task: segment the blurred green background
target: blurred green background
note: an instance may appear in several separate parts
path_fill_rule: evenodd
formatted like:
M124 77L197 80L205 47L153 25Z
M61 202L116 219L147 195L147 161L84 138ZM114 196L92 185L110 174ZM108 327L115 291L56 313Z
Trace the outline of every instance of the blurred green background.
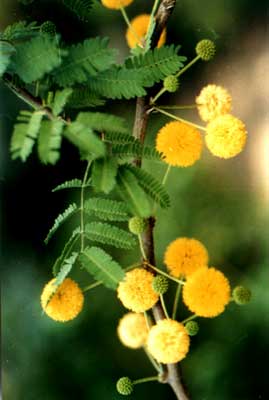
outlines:
M169 242L179 236L190 236L201 240L209 248L210 264L220 269L229 277L232 285L241 284L249 286L254 294L250 305L241 308L231 303L225 313L213 320L200 319L200 334L193 339L190 353L182 363L183 376L193 400L255 400L269 398L267 361L269 319L268 260L268 202L269 196L268 141L268 8L265 0L253 3L246 0L180 0L172 16L168 30L168 43L182 44L182 53L191 59L196 42L205 37L215 40L219 49L213 62L196 64L182 79L180 90L176 95L163 97L163 103L191 104L202 87L209 83L217 83L226 87L233 95L233 113L247 124L249 135L246 150L238 157L226 161L212 157L205 148L202 159L194 166L186 169L173 169L167 183L173 206L170 210L160 212L155 234L158 265L162 265L163 252ZM127 375L134 379L154 374L142 351L134 351L124 348L119 342L115 333L118 320L125 312L113 293L103 288L97 288L87 294L83 313L74 321L63 325L55 323L42 314L39 302L40 293L45 282L51 279L51 267L68 235L69 224L61 230L48 247L44 247L43 240L54 219L77 194L62 192L52 194L51 189L62 181L81 176L84 168L75 149L66 142L63 147L62 159L55 167L43 167L34 155L26 164L11 161L8 151L11 132L18 111L27 107L1 86L1 102L0 125L1 130L0 173L2 192L2 340L3 400L64 400L68 399L113 400L122 398L115 392L115 381L121 376ZM119 61L128 54L124 36L125 26L118 12L105 9L96 1L90 22L83 23L65 9L59 1L35 1L27 6L14 0L0 0L1 6L0 29L19 19L43 21L53 20L66 42L76 42L89 36L106 35L111 36L111 46L120 48ZM154 383L136 386L132 399L175 399L169 386ZM103 109L126 117L131 128L134 115L134 101L107 104ZM143 12L149 12L152 2L135 1L127 10L131 17ZM153 141L157 131L167 120L153 115L149 123L148 140ZM165 166L148 162L146 167L162 178ZM113 253L125 266L138 255ZM92 280L80 271L75 271L76 279L84 286ZM186 111L182 116L199 122L195 111ZM178 308L183 319L188 313L182 305Z

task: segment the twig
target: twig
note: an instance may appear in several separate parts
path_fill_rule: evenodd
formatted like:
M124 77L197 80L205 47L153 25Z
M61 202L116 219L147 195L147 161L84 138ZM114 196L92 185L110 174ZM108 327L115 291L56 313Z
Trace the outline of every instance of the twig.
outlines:
M145 139L150 107L149 100L149 96L147 97L141 97L137 98L135 118L133 133L133 136L143 144ZM156 16L156 24L152 35L151 44L151 48L156 47L161 34L166 25L169 18L175 6L177 0L162 0L158 9ZM189 400L181 380L181 376L179 368L177 364L168 364L163 366L163 382L169 384L173 390L178 400ZM156 265L155 261L153 233L155 222L155 217L150 217L148 221L148 226L142 238L143 242L143 248L145 252L146 258L151 265ZM160 301L152 308L155 321L165 318L164 310ZM141 166L141 159L139 158L134 161L135 165Z

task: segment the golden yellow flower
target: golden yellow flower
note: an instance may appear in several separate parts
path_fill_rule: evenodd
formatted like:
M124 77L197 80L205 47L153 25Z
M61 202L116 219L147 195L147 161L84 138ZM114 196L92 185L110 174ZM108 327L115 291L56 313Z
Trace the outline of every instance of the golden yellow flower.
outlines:
M173 166L185 167L193 165L196 161L200 159L202 150L202 137L199 131L195 128L188 124L176 121L167 123L164 127L163 126L157 134L156 143L156 148L158 152L162 153L165 162Z
M232 100L231 96L228 91L224 88L220 86L213 84L209 84L201 90L200 94L196 98L196 102L198 110L200 116L203 121L208 122L214 119L219 116L231 112L231 104Z
M191 238L178 238L169 244L166 250L164 257L164 262L171 274L177 278L181 276L188 277L192 275L196 270L202 267L206 267L208 264L208 254L207 250L203 244L199 241L195 239Z
M54 285L55 279L53 279L46 284L42 292L41 297L41 305L45 313L51 318L56 321L65 322L73 319L81 312L83 305L84 301L84 297L83 293L79 287L76 282L69 278L66 278L59 287L56 292L52 297L48 304L47 303L51 295L54 290Z
M153 274L142 268L136 268L131 271L127 272L123 281L121 281L118 287L118 296L120 300L125 307L130 310L138 313L143 312L151 308L158 300L158 295L154 291L152 287L152 282L154 277Z
M185 357L188 352L190 343L190 339L185 328L183 324L171 319L158 320L157 324L150 329L147 342L147 346L148 350L153 357L159 362L167 364L168 363L176 363L180 361Z
M126 39L129 47L132 48L136 47L138 44L142 44L143 45L144 40L147 33L148 27L150 20L150 15L146 14L142 14L134 18L131 22L131 27L128 28L126 34ZM166 30L164 29L162 33L158 42L158 46L156 47L160 47L165 43L166 37ZM138 38L140 39L140 43L139 43ZM136 34L133 33L135 32Z
M227 114L220 116L208 123L206 130L206 134L205 138L206 144L211 153L216 156L222 158L227 159L235 156L240 153L243 149L246 143L247 136L247 132L244 123L240 120L230 114Z
M134 1L132 0L101 0L102 3L106 8L118 10L119 9L122 7L126 7L132 3Z
M117 330L118 336L121 342L126 346L130 348L135 349L142 347L146 342L148 334L148 329L146 321L144 315L139 313L133 313L131 312L124 315L119 322Z
M183 301L190 310L198 316L203 317L215 317L223 312L230 299L230 285L228 280L221 271L214 268L210 268L206 269L200 269L197 271L188 279L183 288Z

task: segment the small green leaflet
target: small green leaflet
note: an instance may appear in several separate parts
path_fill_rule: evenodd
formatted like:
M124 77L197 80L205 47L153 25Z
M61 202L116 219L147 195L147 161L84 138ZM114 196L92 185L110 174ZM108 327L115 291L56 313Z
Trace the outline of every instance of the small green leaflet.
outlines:
M114 187L116 183L116 177L118 165L115 159L106 157L107 158L98 159L94 161L92 171L92 185L96 191L100 192L109 193Z
M53 290L50 295L47 301L46 306L47 306L53 296L56 292L59 287L70 272L77 259L78 255L79 254L74 252L68 259L65 259L63 264L61 268L57 274L53 283Z
M106 151L104 143L95 135L91 129L78 122L72 122L64 132L64 136L72 143L79 148L81 154L87 158L90 154L94 158L96 158L104 156Z
M89 78L89 76L96 76L98 73L107 69L115 62L116 50L108 48L109 38L98 38L87 39L83 42L72 46L68 49L68 55L64 59L62 64L54 73L54 81L61 86L71 86L77 83L81 83L86 82Z
M47 121L43 121L40 128L40 132L38 138L38 153L40 161L44 164L50 164L54 165L58 160L60 156L60 150L62 138L62 132L64 125L63 120L58 120Z
M47 73L58 67L61 63L61 52L59 49L57 41L52 39L46 35L42 35L21 43L16 46L16 54L12 58L14 72L26 83L31 83L42 78Z
M66 242L64 247L60 255L56 260L52 268L53 275L56 276L59 272L67 256L73 247L80 236L80 226L73 231L71 236L67 242Z
M147 196L143 190L140 186L136 178L133 173L128 170L123 166L120 166L118 171L117 180L118 184L117 187L122 198L126 203L131 212L135 215L142 217L149 217L151 213L151 207Z
M78 210L77 204L73 203L69 205L67 209L56 218L54 224L50 230L44 242L46 243L47 245L50 239L60 226L70 217L75 214Z
M128 209L125 203L121 201L99 198L95 197L85 201L84 209L87 214L92 215L101 219L111 221L128 221L130 217L129 214Z
M111 289L116 290L119 283L124 277L124 271L120 265L115 261L113 260L111 256L102 249L97 247L88 247L79 255L79 260L84 268L98 281L100 280L106 287Z
M81 188L82 184L82 181L79 179L72 179L72 180L64 182L65 183L60 184L51 191L54 192L59 191L65 189ZM87 186L90 186L90 184L87 184Z
M28 157L31 153L40 128L42 119L44 115L44 111L37 111L32 113L28 111L21 111L17 119L20 123L15 124L14 129L11 140L11 144L10 148L13 160L14 159L20 158L24 163Z
M92 129L102 133L109 132L116 132L126 134L128 131L125 120L121 117L111 114L96 112L80 112L76 120L76 121L81 123L91 128Z
M94 222L86 224L85 229L85 234L88 239L94 241L99 242L105 244L111 245L118 248L129 249L133 248L136 244L136 240L132 234L122 229L112 225L106 223L100 222Z
M71 88L67 88L61 91L57 91L55 94L54 100L53 102L52 111L55 116L58 116L63 110L68 101L69 97L71 96L73 91L72 90Z
M129 170L135 175L139 182L139 184L150 197L155 201L163 208L170 208L170 199L168 194L164 186L152 175L143 169L134 166L129 164L125 167Z

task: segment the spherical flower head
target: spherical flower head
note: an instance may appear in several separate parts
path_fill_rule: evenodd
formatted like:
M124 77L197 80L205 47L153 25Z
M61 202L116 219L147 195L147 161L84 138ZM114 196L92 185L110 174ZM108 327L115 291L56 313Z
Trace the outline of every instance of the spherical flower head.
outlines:
M209 123L206 128L206 134L205 138L206 144L211 153L216 156L222 158L226 159L231 158L237 155L242 151L245 146L247 137L247 132L245 126L242 121L238 119L230 114L227 114L220 116L210 122Z
M55 288L54 284L55 280L54 278L46 284L42 292L41 297L41 304L44 311L49 317L56 321L62 322L66 322L71 320L75 318L81 311L83 306L84 301L84 297L83 293L79 287L76 282L69 278L66 278L58 288L53 296L50 300L50 298Z
M176 121L168 123L158 131L156 142L156 148L158 152L162 153L163 159L167 164L180 167L187 167L193 165L201 156L203 143L202 142L202 137L199 131L195 128L188 124Z
M154 277L152 285L153 288L156 293L162 295L166 293L168 289L169 285L168 279L164 276L162 275L158 275Z
M198 324L196 321L188 321L185 326L187 332L189 336L194 336L198 333L199 329L199 325Z
M150 329L147 342L147 348L150 353L157 361L165 364L170 363L176 363L180 361L185 357L188 352L190 343L190 339L185 328L183 324L171 319L158 320L157 324Z
M197 271L189 277L183 288L183 301L190 310L198 316L203 317L215 317L222 313L230 300L230 285L228 280L221 271L214 268L204 268Z
M211 60L214 56L216 51L215 45L213 41L206 39L199 41L198 44L196 46L196 53L203 61L207 61Z
M184 238L179 238L170 243L166 250L164 257L164 261L170 273L177 278L181 276L185 277L189 277L196 271L200 268L208 266L208 254L207 250L203 244L199 241L195 239L191 238L186 238L182 237Z
M221 115L228 114L231 110L231 104L232 98L228 91L224 88L220 86L213 84L209 84L201 90L200 94L196 98L196 102L198 110L200 116L203 121L208 122L212 120Z
M101 0L102 3L104 7L111 9L118 10L123 7L127 7L129 5L134 1L132 0Z
M51 21L45 21L40 27L40 29L41 33L50 35L51 36L55 36L56 34L56 28L55 24Z
M146 14L142 14L134 18L131 22L131 27L128 28L126 34L126 39L129 47L132 48L136 47L138 45L143 45L150 21L150 15ZM165 28L161 34L157 47L161 47L165 42L166 38L166 31Z
M123 395L129 395L133 392L134 386L132 380L128 377L121 377L117 382L116 387L118 392Z
M141 217L135 216L130 219L128 225L130 232L131 232L136 235L140 235L141 234L146 230L147 226L147 221Z
M179 86L179 82L177 77L173 75L172 75L165 77L163 84L164 87L167 91L172 93L177 91L177 90Z
M128 309L137 313L146 311L152 307L158 300L158 295L154 291L152 287L152 283L154 277L152 273L142 268L136 268L131 271L127 272L123 281L121 281L118 287L118 296L123 305Z
M244 305L250 302L252 294L251 293L250 289L247 288L242 286L238 286L233 289L232 296L237 305Z
M148 329L146 321L144 315L139 313L133 313L131 312L124 315L119 322L117 330L118 336L120 340L125 346L133 349L137 349L145 345L147 339L148 333Z

